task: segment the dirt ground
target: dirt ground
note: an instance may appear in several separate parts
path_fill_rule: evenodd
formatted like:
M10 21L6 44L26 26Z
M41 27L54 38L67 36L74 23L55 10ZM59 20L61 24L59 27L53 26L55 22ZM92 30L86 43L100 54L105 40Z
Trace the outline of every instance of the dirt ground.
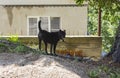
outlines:
M28 54L22 55L24 54L10 53L0 53L0 78L89 78L86 74L83 67L85 67L84 64L80 63L78 63L75 61L71 61L71 60L58 57L47 55L38 55L30 53Z
M110 67L117 66L118 69L120 66L120 64L116 65L110 64L110 60L108 63L108 58L105 62L105 60L103 60L99 62L95 62L91 61L87 62L72 60L70 59L57 56L53 56L40 54L36 54L30 53L26 54L10 53L0 53L0 78L91 78L89 77L88 76L88 72L94 69L98 68L98 66L106 65ZM99 78L110 78L107 74L101 73L103 74L100 74Z

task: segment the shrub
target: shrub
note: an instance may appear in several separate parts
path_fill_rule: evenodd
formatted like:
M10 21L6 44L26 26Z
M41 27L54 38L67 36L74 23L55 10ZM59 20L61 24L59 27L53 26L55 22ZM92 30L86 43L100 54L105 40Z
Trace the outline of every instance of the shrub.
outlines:
M11 35L7 40L11 41L11 42L15 43L19 42L18 37L18 35Z

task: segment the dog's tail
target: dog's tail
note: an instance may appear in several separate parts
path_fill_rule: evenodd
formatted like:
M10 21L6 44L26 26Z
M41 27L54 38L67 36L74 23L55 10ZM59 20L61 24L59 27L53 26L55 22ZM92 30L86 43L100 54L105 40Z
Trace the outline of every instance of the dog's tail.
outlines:
M38 23L38 24L39 31L43 30L41 28L41 19Z

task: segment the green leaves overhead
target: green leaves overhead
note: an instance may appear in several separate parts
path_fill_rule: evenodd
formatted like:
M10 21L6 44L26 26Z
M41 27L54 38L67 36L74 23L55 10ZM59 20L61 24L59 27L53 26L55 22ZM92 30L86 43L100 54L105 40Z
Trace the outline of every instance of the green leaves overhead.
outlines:
M88 2L89 5L93 7L99 8L102 7L100 8L105 8L109 10L110 11L115 10L119 11L120 7L120 0L75 0L78 5L82 5L85 1Z
M104 14L102 17L102 19L110 21L112 24L117 22L120 20L118 20L120 17L120 0L75 0L78 5L82 5L84 2L88 2L89 7L95 8L93 9L96 10L96 13L94 14L98 13L98 9L101 8L102 12L102 14Z
M82 5L85 0L75 0L78 5Z

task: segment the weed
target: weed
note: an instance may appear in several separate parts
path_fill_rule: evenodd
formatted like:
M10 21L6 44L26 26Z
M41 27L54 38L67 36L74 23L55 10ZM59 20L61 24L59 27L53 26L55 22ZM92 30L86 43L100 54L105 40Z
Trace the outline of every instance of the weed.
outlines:
M0 43L0 47L6 47L6 45L2 43Z
M18 35L11 35L7 40L11 41L11 42L15 43L19 42L18 37Z
M13 52L13 50L9 47L4 44L5 43L0 43L0 45L1 51L3 49L7 50L5 49L8 49L8 51Z
M97 70L91 70L88 74L89 77L92 78L99 78L99 71Z
M17 53L21 52L25 53L27 50L27 48L23 45L18 45L14 50L14 52L18 52Z
M118 78L116 74L117 73L110 73L109 77L110 75L110 78Z
M106 66L103 65L98 68L100 69L106 73L110 73L112 70L112 69Z

